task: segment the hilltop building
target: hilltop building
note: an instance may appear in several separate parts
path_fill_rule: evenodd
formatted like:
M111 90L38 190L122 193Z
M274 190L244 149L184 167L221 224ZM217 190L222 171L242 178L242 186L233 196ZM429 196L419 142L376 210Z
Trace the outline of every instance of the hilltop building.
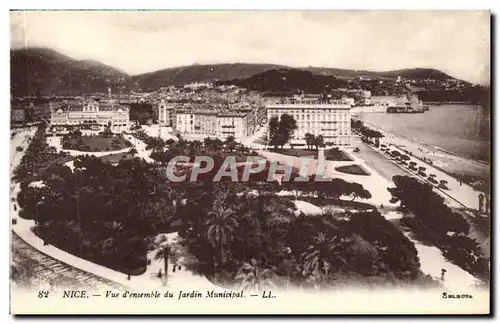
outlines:
M194 83L185 84L183 87L183 88L191 90L196 90L205 88L208 89L213 87L213 84L208 82L192 82Z

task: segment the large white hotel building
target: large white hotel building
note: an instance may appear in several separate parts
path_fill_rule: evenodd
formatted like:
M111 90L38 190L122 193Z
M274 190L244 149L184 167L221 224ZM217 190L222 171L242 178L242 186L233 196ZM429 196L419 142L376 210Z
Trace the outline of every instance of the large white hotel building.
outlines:
M50 125L58 129L72 127L87 129L92 129L97 130L109 125L112 131L118 133L129 130L130 124L130 118L129 107L112 102L105 103L101 103L92 99L87 100L79 100L67 101L60 103L50 103L51 115Z
M282 100L282 101L266 104L268 121L274 116L280 118L282 114L287 114L293 117L296 121L298 127L292 136L289 144L298 145L305 145L305 134L309 133L316 136L323 135L326 146L351 146L351 115L350 111L352 103L346 100L331 100L327 101L311 100Z
M256 124L252 109L241 109L233 111L221 112L213 110L202 110L176 109L175 116L175 123L174 127L177 131L186 136L197 136L218 138L223 140L230 136L234 137L236 141L240 142L244 140L254 132Z

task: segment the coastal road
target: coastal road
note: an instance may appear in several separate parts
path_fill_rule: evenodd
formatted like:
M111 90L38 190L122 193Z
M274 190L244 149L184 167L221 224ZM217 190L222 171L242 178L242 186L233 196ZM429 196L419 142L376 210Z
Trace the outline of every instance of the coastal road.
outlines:
M47 255L42 253L23 241L18 235L12 232L11 237L12 250L11 258L12 260L11 265L19 271L23 268L30 274L20 279L19 286L41 286L46 285L56 289L73 289L126 291L131 289L118 284L70 266Z
M349 153L359 158L364 161L367 165L375 170L380 173L383 177L392 182L392 178L394 175L411 176L415 176L409 172L404 170L400 167L387 158L376 151L368 145L362 142L359 136L353 136L352 141L352 145L359 148L360 152L355 153L350 151Z
M354 136L352 141L354 146L360 148L360 152L352 154L364 160L366 164L376 170L385 178L391 181L394 175L400 175L409 176L420 180L424 180L423 178L401 167L368 145L362 142L358 136ZM476 209L477 199L477 193L470 187L465 185L461 186L459 185L457 180L439 170L435 169L430 165L426 165L428 172L438 175L438 179L444 179L448 181L448 186L452 189L446 191L435 188L435 192L442 196L450 207L460 209L465 208Z
M470 274L444 257L441 252L437 247L424 244L405 233L406 236L414 243L419 255L422 271L427 274L438 277L442 268L447 270L447 279L444 285L449 289L457 287L470 290L479 281ZM361 148L359 153L348 152L361 159L370 167L377 171L383 177L392 182L392 176L397 175L410 176L415 177L415 175L405 170L366 144L362 142L358 136L353 136L352 141L352 146ZM486 238L475 235L479 242L484 242ZM395 218L401 218L400 214Z

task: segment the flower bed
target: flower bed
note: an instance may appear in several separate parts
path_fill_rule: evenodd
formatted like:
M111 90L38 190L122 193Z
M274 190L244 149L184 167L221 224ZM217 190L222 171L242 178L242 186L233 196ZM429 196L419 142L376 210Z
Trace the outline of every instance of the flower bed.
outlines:
M348 166L344 166L336 167L335 170L340 172L354 175L358 175L369 176L370 174L366 169L361 166L357 165L346 165Z

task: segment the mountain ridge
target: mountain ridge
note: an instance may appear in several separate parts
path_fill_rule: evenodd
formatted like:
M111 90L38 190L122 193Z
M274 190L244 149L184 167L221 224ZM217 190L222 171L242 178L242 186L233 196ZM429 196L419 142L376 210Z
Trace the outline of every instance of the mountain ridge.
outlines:
M122 70L92 59L76 60L53 49L37 47L16 49L10 51L11 83L11 94L16 95L28 95L39 92L43 95L56 94L72 94L94 92L106 92L109 87L114 91L127 91L131 90L152 91L164 86L175 85L180 85L191 82L220 81L249 78L259 73L275 69L289 69L307 71L317 75L332 76L340 79L345 78L350 79L360 77L367 77L383 79L394 79L398 77L420 79L430 77L440 80L448 79L456 79L439 70L430 68L416 68L379 72L373 71L318 67L293 67L277 64L240 63L196 64L163 69L135 75L130 75Z

